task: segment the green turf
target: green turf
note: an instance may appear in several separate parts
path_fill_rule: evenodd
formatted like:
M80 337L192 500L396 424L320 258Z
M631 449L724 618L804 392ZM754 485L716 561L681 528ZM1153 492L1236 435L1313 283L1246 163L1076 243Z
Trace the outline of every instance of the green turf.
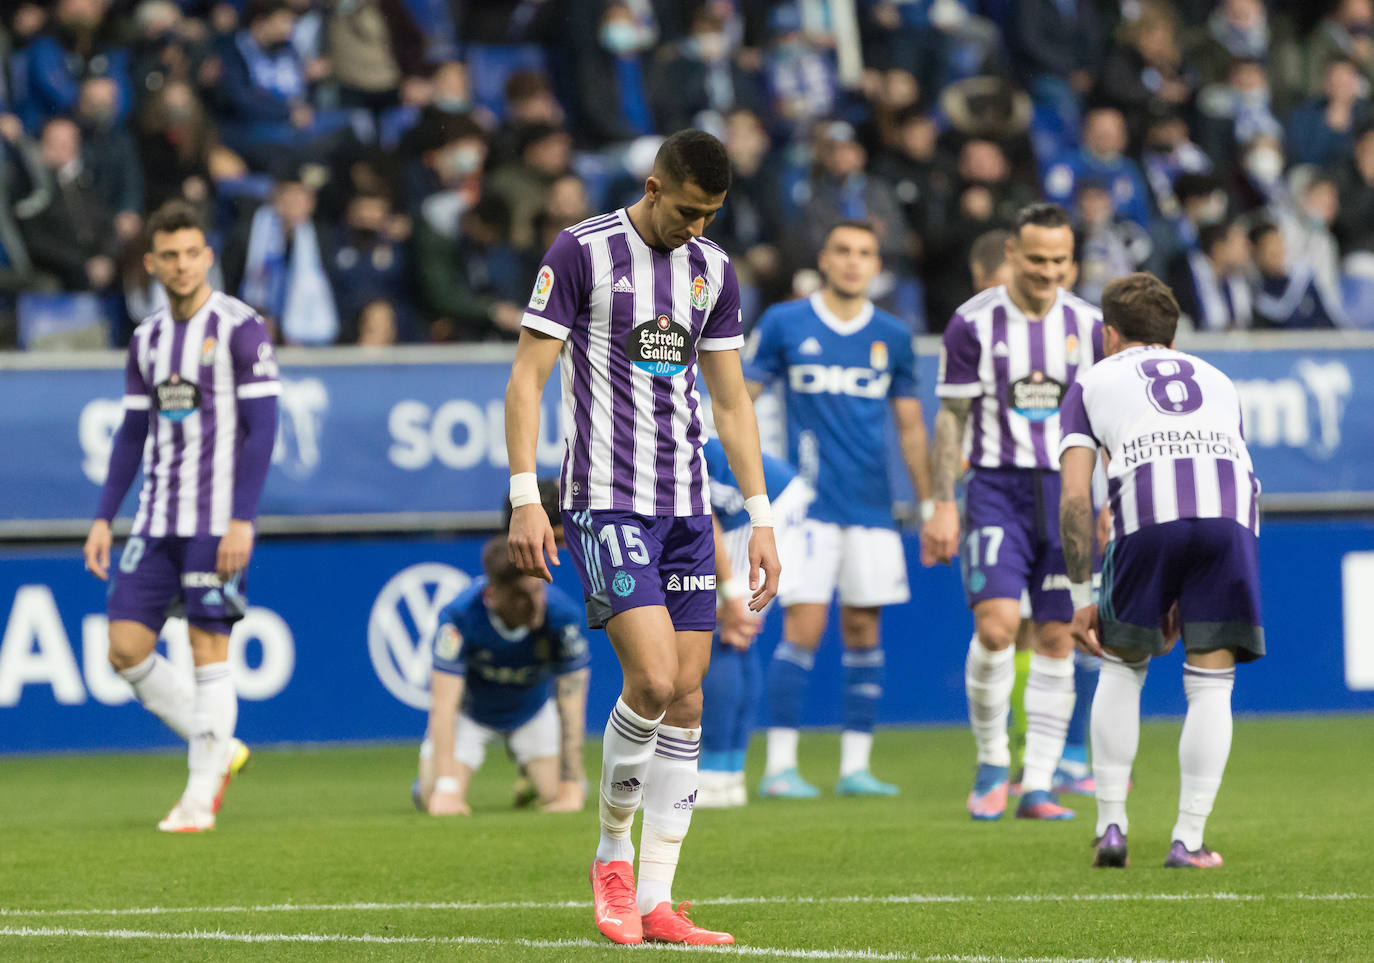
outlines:
M697 812L674 895L695 900L699 923L733 930L741 944L783 950L868 950L902 959L1374 960L1374 772L1370 766L1374 717L1238 720L1230 765L1207 836L1228 863L1214 872L1162 869L1177 795L1177 721L1145 725L1132 802L1131 869L1089 869L1094 806L1086 799L1077 822L971 824L962 807L971 774L971 741L963 729L880 732L874 770L904 787L899 799L752 802L745 810ZM595 837L595 815L545 816L507 809L512 769L497 752L476 781L473 817L438 820L415 813L407 796L415 763L413 747L260 751L228 796L216 833L168 838L153 829L185 778L179 758L167 754L0 759L0 933L38 927L107 932L367 935L386 938L491 937L496 943L237 943L176 939L0 935L0 960L342 960L602 960L627 949L556 944L558 940L595 940L585 873ZM535 908L280 908L280 904L430 903L574 900L579 906ZM838 764L838 736L822 732L803 739L803 772L825 786ZM916 895L960 898L949 902L836 902L833 897ZM135 907L181 908L182 912L135 915L47 912ZM634 959L681 960L681 953L643 948ZM1234 893L1246 899L1164 899L1169 895ZM726 896L775 898L769 902L711 903ZM1110 893L1123 899L1072 899ZM514 938L554 944L514 945Z

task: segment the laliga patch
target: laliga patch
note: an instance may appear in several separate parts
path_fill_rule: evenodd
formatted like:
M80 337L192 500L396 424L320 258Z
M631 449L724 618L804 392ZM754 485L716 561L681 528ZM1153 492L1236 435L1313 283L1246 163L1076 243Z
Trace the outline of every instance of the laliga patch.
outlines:
M1030 375L1009 384L1007 406L1030 421L1044 421L1058 412L1063 397L1067 389L1066 385L1047 376L1043 371L1033 370Z
M665 314L660 314L654 322L642 324L631 329L625 344L626 353L633 364L653 375L667 377L678 375L685 371L691 355L691 346L690 332Z
M155 401L160 416L175 422L182 421L199 408L201 403L201 391L195 383L186 381L178 373L174 373L166 380L155 387Z
M547 264L540 267L529 303L529 307L538 310L544 310L547 306L555 281L555 274L552 268Z
M435 655L439 658L450 662L455 660L461 650L462 638L455 625L451 623L444 623L435 642Z
M704 310L708 307L710 296L710 291L708 283L702 275L698 275L692 280L691 297L691 305L698 310Z
M870 347L870 367L879 371L887 370L889 362L889 355L887 345L882 341L874 341Z

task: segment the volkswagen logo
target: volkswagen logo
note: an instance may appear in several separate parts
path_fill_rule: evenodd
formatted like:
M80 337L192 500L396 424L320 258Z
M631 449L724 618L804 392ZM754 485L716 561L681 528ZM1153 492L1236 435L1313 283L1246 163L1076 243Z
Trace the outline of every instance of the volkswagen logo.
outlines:
M394 575L382 588L371 610L368 626L368 649L376 674L389 692L406 705L422 710L429 709L429 681L432 663L432 650L442 610L469 586L472 580L465 572L448 565L430 562L411 566Z

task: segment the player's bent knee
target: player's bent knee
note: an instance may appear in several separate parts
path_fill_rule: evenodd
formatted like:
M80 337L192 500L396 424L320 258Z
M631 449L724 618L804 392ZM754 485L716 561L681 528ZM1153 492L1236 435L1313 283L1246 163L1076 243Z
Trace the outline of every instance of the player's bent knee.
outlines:
M151 655L156 646L156 636L151 630L139 623L124 621L117 621L110 624L109 645L107 655L108 661L118 672L138 665Z
M673 701L675 694L675 680L666 675L644 673L633 677L627 676L625 682L625 701L634 712L648 719L656 718L663 714Z

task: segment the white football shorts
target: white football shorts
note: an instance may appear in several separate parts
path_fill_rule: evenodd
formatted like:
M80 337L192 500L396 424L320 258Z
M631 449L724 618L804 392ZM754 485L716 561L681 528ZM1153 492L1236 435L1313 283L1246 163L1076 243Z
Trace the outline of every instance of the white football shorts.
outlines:
M455 721L454 758L475 772L483 765L488 745L495 740L504 740L518 764L523 765L534 759L560 756L560 723L553 698L549 698L530 720L514 730L506 731L496 730L481 724L464 713L460 713ZM430 758L434 752L431 741L427 738L421 746L421 758Z
M793 560L799 557L802 544L802 532L807 510L814 497L814 491L806 481L798 476L789 483L771 504L774 520L774 533L775 543L782 566L778 597L782 597L797 574L798 565ZM723 538L732 573L746 573L749 565L748 550L753 526L745 524L724 534ZM747 586L747 574L742 581Z
M837 591L842 605L857 607L880 607L904 603L911 599L901 535L896 530L861 526L846 526L809 519L802 526L799 552L783 556L784 572L790 563L797 576L780 595L784 607L796 604L829 604Z

